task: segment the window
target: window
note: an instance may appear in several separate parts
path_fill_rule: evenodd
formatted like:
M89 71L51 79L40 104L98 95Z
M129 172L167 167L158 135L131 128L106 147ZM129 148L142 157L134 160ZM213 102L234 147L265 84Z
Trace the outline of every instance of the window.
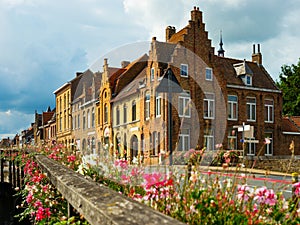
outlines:
M190 148L190 130L188 129L181 129L181 131L179 135L179 139L178 146L177 150L180 151L188 151Z
M179 111L179 117L185 117L189 118L191 116L190 101L190 95L188 91L184 96L180 96L178 97Z
M237 112L238 106L238 100L237 96L233 95L228 95L228 103L227 107L228 119L231 120L237 120L237 116L238 110Z
M151 68L150 73L150 78L152 82L154 80L155 70L154 68Z
M150 95L148 92L145 97L145 118L147 121L150 117Z
M83 112L83 129L87 128L86 127L86 119L85 112Z
M209 130L205 132L204 137L204 146L206 149L207 150L214 150L214 134L212 129L207 129Z
M256 145L255 141L254 143L255 138L245 138L246 141L248 141L246 144L248 151L247 155L255 155ZM251 142L252 141L254 142Z
M204 118L207 119L214 119L214 109L215 105L214 107L215 102L214 98L214 94L210 93L206 93L205 95L204 102Z
M228 149L232 150L236 150L237 148L237 133L236 129L230 129L228 132Z
M91 117L90 110L88 110L87 113L87 128L90 128L91 124Z
M248 97L247 96L246 102L247 100L246 106L247 104L247 121L255 121L256 119L256 98Z
M59 126L61 132L62 130L62 117L60 115L59 120Z
M77 124L79 130L80 128L80 115L78 115L77 120Z
M120 123L120 110L118 106L116 109L116 125L119 125Z
M181 64L180 67L180 75L183 77L188 77L188 65L186 64Z
M156 100L155 111L156 117L162 116L161 115L161 97L157 92L156 94Z
M265 99L265 122L272 123L274 120L274 103L272 99Z
M265 134L265 138L271 141L270 142L269 144L265 144L265 155L273 155L273 136L272 132L266 132Z
M159 155L160 149L160 133L158 132L153 132L153 148L154 152L153 154L157 156Z
M253 85L252 84L252 76L250 75L246 75L245 78L245 84L249 86Z
M100 125L100 108L98 106L97 112L98 116L97 114L97 121L98 119L97 124Z
M127 106L128 105L124 104L123 109L123 122L124 124L127 123Z
M136 119L136 103L134 100L132 103L132 121L135 121Z
M212 81L213 79L212 69L210 68L206 68L205 79L209 81Z
M76 118L74 116L72 119L72 130L75 130L76 126Z
M104 106L104 123L107 123L108 121L108 107L106 103Z
M95 111L93 107L92 109L92 119L91 117L92 128L96 127L95 126Z

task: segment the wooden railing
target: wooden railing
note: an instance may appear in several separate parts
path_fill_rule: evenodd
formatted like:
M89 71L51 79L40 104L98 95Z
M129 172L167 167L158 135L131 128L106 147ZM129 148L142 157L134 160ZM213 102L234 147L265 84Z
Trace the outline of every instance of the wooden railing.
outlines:
M49 158L43 155L35 155L35 160L38 164L44 173L46 173L52 183L73 208L83 215L88 222L93 225L109 224L122 225L127 225L140 224L145 225L149 224L154 225L167 224L178 225L183 223L156 211L147 206L132 200L106 187L95 182Z

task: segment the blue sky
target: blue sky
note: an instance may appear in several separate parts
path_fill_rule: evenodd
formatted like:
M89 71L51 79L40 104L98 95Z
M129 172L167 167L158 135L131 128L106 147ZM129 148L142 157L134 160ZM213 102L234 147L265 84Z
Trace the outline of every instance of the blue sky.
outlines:
M0 134L0 138L13 135L29 127L33 120L35 109L39 112L45 111L49 105L53 108L55 97L52 92L75 76L76 71L83 71L95 64L99 58L117 48L126 45L138 42L150 41L154 35L160 41L164 41L165 27L169 25L175 26L178 30L187 25L190 17L190 12L196 5L203 13L207 31L214 46L218 49L219 33L222 29L225 53L227 57L251 60L252 47L253 43L260 43L263 56L263 64L274 79L278 79L282 64L297 64L300 53L300 0L294 0L197 0L167 0L163 1L157 0L67 0L58 1L42 0L0 0Z

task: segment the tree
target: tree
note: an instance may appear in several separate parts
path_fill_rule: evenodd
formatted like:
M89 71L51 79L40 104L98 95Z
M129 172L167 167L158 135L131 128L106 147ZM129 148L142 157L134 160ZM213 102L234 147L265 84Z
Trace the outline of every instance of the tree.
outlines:
M287 65L283 65L281 68L281 72L279 77L280 79L277 83L277 85L281 90L283 94L283 114L286 115L300 115L300 57L297 65L292 64L291 66Z

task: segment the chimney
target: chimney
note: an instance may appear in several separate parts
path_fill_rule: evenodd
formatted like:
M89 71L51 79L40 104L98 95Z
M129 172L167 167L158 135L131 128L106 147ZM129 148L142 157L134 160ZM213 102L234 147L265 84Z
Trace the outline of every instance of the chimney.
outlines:
M202 13L199 9L199 7L194 6L194 10L192 11L191 12L191 20L197 22L197 23L199 27L202 22Z
M80 76L80 75L84 73L82 72L76 72L76 77Z
M252 58L252 62L256 62L257 64L262 65L262 55L260 51L260 44L257 45L257 54L256 51L255 44L253 44L253 49Z
M168 26L166 29L166 42L168 42L168 41L176 32L176 28L171 26Z
M123 68L127 67L130 63L129 61L122 61L121 64L122 69Z

